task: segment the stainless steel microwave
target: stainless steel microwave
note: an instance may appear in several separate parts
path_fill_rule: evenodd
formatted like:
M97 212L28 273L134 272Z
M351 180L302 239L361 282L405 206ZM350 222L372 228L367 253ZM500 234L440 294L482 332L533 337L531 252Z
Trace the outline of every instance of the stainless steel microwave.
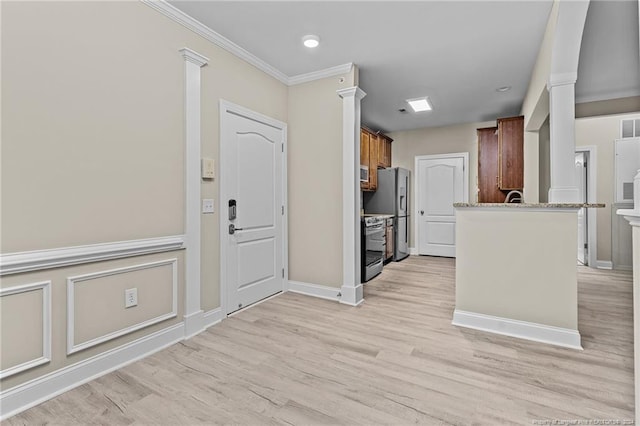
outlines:
M360 182L368 182L369 180L369 167L365 165L360 165Z

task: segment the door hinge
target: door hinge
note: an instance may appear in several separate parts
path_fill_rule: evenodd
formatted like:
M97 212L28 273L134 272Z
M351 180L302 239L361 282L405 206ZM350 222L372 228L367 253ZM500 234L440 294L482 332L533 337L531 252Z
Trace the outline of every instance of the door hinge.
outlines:
M588 243L585 243L584 245L584 249L588 249Z
M284 206L281 206L281 214L284 215Z
M282 143L281 148L282 154L284 151L284 143L283 145Z
M285 276L285 271L283 267L282 269L282 278L286 277Z

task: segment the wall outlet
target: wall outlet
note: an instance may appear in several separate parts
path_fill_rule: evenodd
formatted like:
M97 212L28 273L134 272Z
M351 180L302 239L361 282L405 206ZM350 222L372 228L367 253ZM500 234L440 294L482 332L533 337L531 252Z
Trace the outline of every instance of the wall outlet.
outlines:
M132 307L137 306L138 302L137 293L137 288L133 288L129 289L125 289L125 308L129 308Z
M212 199L203 199L202 202L202 213L214 213L214 200Z

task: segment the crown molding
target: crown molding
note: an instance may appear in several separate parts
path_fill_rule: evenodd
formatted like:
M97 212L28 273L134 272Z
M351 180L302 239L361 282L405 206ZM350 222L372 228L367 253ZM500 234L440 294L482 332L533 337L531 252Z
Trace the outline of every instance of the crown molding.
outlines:
M304 83L324 78L332 77L348 73L350 72L353 66L353 62L340 65L336 66L325 69L297 75L288 78L288 85L290 86Z
M287 85L289 80L288 76L244 49L190 16L181 11L164 0L139 0L142 2L176 22L191 30L209 41L242 59L274 78Z
M192 31L250 64L288 86L300 84L324 78L345 74L351 71L354 63L348 63L324 69L290 77L266 62L244 49L202 23L178 9L164 0L139 0L143 3L164 15L170 19ZM184 47L181 51L186 60L202 66L208 63L209 59Z

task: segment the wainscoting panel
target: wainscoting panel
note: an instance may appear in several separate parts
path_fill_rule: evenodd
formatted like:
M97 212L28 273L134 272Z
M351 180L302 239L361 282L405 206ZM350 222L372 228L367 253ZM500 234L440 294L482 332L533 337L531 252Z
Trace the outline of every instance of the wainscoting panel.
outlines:
M178 297L178 259L169 259L71 277L67 278L67 354L71 354L108 341L159 322L176 317ZM137 305L125 309L125 290L137 288Z
M0 379L4 378L46 363L51 360L51 281L44 281L0 289L0 333L2 337L2 345L0 345Z

